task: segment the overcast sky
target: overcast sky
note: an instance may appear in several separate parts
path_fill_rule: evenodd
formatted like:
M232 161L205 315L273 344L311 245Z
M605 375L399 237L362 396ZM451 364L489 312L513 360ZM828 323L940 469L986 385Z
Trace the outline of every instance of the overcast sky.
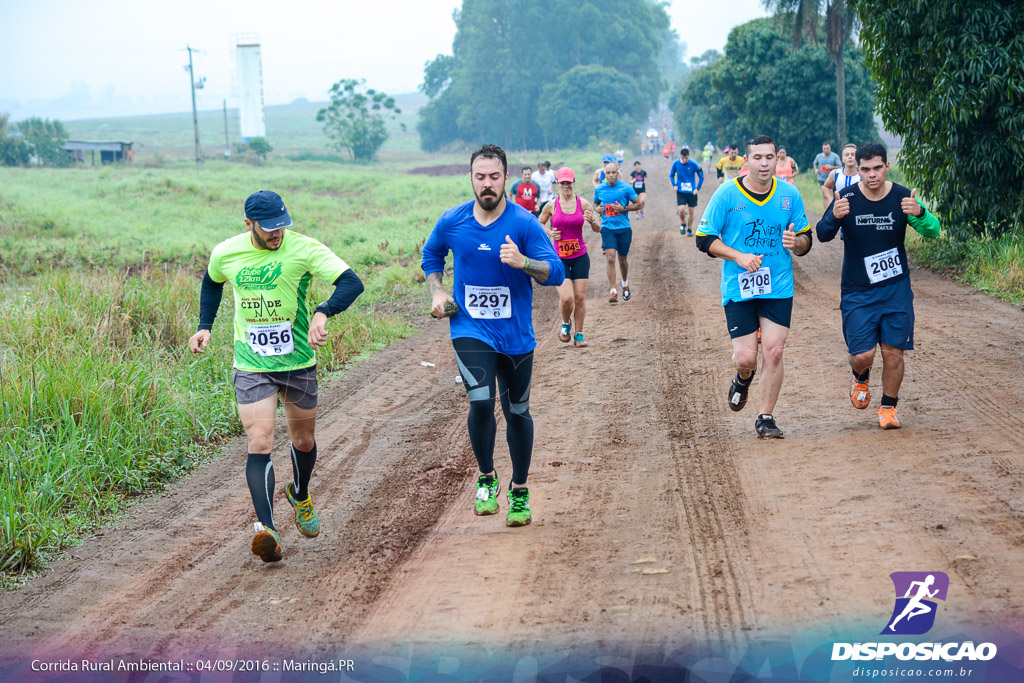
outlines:
M441 53L450 54L455 30L452 13L462 0L350 0L314 2L308 0L227 2L204 0L178 0L160 3L144 0L0 0L0 16L5 29L0 47L0 112L9 112L14 120L34 115L67 119L184 111L190 109L186 43L201 51L194 56L196 77L206 76L205 89L196 92L199 109L219 109L225 97L230 108L237 103L237 86L233 81L233 46L237 34L257 34L262 45L265 104L283 104L301 97L322 102L332 82L347 77L365 78L369 85L393 94L413 92L422 81L423 63ZM730 27L767 14L760 0L722 0L715 2L672 0L670 12L673 27L687 46L686 59L712 48L722 50Z

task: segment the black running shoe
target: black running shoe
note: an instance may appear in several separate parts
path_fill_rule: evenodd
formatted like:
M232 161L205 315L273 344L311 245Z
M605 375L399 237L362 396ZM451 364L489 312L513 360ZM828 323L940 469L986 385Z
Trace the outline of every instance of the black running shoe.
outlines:
M766 439L784 438L784 433L776 424L772 415L759 415L755 423L755 429L759 438Z
M741 410L745 407L747 400L748 392L754 376L753 372L745 386L741 382L738 372L730 388L728 396L728 403L731 410L737 412Z

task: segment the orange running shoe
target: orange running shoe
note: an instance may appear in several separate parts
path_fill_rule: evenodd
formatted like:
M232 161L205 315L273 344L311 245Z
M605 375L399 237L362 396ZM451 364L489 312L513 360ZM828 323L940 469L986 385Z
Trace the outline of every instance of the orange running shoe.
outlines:
M879 423L880 428L885 429L899 429L901 425L896 415L897 409L896 407L888 406L883 406L878 409Z
M864 409L868 407L870 400L870 393L868 385L868 381L863 382L859 382L854 378L850 391L850 398L854 407L858 409Z

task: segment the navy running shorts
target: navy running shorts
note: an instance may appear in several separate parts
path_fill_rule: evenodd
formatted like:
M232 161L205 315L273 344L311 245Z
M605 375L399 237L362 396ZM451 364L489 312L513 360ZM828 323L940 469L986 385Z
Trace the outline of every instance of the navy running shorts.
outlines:
M602 227L600 232L602 239L602 251L610 249L614 249L621 256L627 256L630 248L632 237L632 228L613 230Z
M589 253L585 253L577 257L569 259L560 259L564 267L565 273L565 279L571 281L588 279L591 265Z
M677 191L676 192L677 206L687 205L685 206L696 207L697 205L697 195L694 193L686 193Z
M756 297L740 301L730 301L725 304L724 308L729 335L733 339L755 333L760 326L760 318L765 318L786 328L790 328L793 302L793 298L765 298Z
M849 354L854 355L872 350L880 342L899 349L913 350L913 334L914 324L913 295L909 278L903 278L891 284L878 286L862 291L843 293L840 305L843 331Z

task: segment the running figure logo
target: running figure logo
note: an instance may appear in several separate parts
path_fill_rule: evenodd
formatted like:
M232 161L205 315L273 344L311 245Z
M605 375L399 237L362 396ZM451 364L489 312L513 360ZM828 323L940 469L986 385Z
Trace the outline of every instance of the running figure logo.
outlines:
M881 634L920 635L930 630L934 623L937 606L936 599L945 601L949 584L949 578L944 572L895 572L890 575L894 585L896 596L894 609L887 625Z

